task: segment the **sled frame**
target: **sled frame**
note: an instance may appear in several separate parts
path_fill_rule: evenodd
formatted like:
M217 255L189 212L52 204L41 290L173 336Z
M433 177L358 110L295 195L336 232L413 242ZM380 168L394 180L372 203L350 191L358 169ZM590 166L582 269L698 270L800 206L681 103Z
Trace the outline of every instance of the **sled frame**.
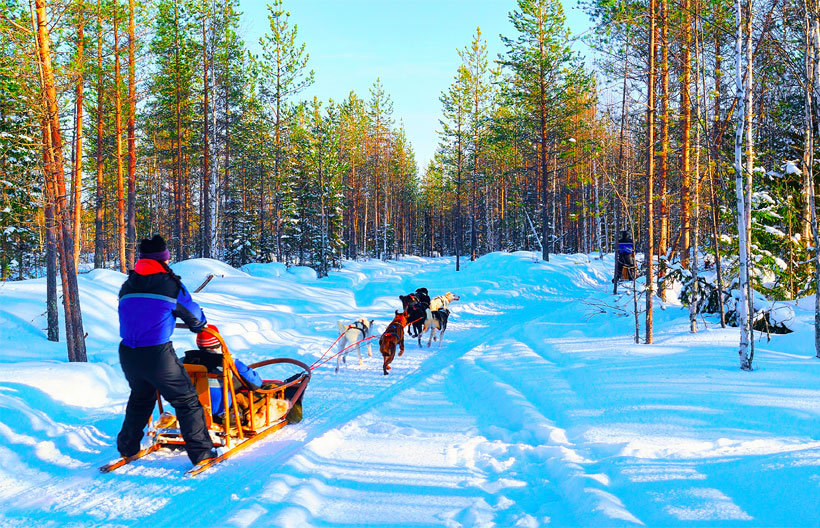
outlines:
M305 372L293 381L279 384L271 389L254 389L246 386L236 367L226 343L219 333L207 327L202 330L217 338L223 349L223 366L221 374L210 374L202 365L184 365L197 391L198 397L205 411L206 425L215 447L226 448L225 452L187 471L185 476L195 476L225 460L288 424L287 415L302 396L311 377L310 367L298 360L287 358L270 359L248 365L253 368L276 364L290 364L300 367ZM186 445L176 423L176 428L150 428L146 435L153 437L153 444L130 457L124 457L101 467L100 471L107 473L117 469L164 447L177 447ZM226 408L222 425L214 422L211 415L210 388L207 382L209 378L222 379L223 402L231 401L230 408ZM270 399L284 400L285 389L296 386L296 391L288 402L287 410L283 416L270 419ZM248 401L248 423L243 425L236 396L229 399L229 395L245 394ZM256 426L255 414L259 404L255 401L254 394L262 394L264 398L261 403L264 407L264 423L260 426ZM161 414L163 410L160 394L156 396ZM238 379L243 386L236 389L233 379Z

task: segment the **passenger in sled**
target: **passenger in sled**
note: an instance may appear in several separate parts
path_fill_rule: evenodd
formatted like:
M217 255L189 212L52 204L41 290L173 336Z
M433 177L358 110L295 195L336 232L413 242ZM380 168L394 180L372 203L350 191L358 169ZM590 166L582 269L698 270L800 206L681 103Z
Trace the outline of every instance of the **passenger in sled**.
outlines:
M214 335L207 332L197 333L196 344L199 349L186 351L183 364L200 365L205 367L209 374L222 374L223 358L221 343ZM263 381L257 372L238 359L232 358L242 380L233 379L235 390L244 386L251 390L257 390L262 387ZM222 423L222 418L225 412L226 406L223 397L222 378L208 378L213 418L219 423ZM237 403L244 411L248 409L247 400L243 394L238 394ZM218 327L208 324L208 328L218 333ZM227 408L231 406L231 401L227 401ZM233 396L229 394L229 399Z
M265 399L263 395L254 391L275 389L275 383L265 382L257 372L240 360L232 357L233 362L241 379L233 378L234 394L229 394L227 405L223 400L222 372L223 362L223 355L221 343L217 337L209 332L203 332L197 335L196 343L199 349L185 351L184 364L205 366L209 374L217 374L221 377L208 379L212 413L215 422L223 423L225 411L230 409L232 402L232 397L236 397L236 401L246 422L250 419L248 415L250 408L249 397L254 397L255 423L264 419L265 408L261 405ZM300 397L294 404L292 409L287 416L289 423L296 423L301 420L302 412L302 398ZM280 405L286 405L283 400L274 400L270 403ZM214 325L207 325L210 330L219 333L218 328ZM284 381L287 383L297 378L299 374ZM292 396L287 388L284 397Z

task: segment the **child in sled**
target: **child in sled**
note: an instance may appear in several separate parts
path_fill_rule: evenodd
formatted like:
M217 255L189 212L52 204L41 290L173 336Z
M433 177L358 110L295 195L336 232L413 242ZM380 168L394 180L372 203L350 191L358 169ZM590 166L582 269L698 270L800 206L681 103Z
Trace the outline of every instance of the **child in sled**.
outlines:
M236 393L228 398L236 397L237 404L247 421L250 407L247 394L239 391L244 387L250 389L249 395L253 395L255 412L254 422L264 420L265 410L261 404L264 399L261 395L252 392L261 389L269 389L274 388L272 383L265 383L255 370L234 357L233 359L236 369L242 379L241 381L234 377L233 383ZM204 366L210 374L222 374L223 358L221 344L217 338L208 332L198 333L196 343L199 349L186 351L183 363L188 364L195 364ZM220 423L226 411L233 402L229 399L226 406L223 401L222 379L209 379L212 410L213 418ZM301 420L302 412L301 396L287 416L289 423L296 423ZM289 387L285 392L285 397L289 398L295 390ZM274 414L284 413L286 408L269 410ZM219 333L217 327L213 325L207 325L209 329ZM285 404L281 400L277 400L278 405ZM285 381L293 381L298 375Z
M223 359L221 343L215 336L207 332L197 334L196 343L199 349L186 351L183 363L188 364L203 365L210 374L222 374ZM235 390L245 387L255 391L263 387L263 382L258 373L239 360L234 358L233 361L242 380L234 379L234 386ZM209 379L212 413L214 417L218 422L232 402L228 401L226 407L223 397L222 379ZM249 407L246 397L242 394L236 394L237 403L242 411L246 412ZM218 333L217 326L208 324L208 328ZM233 396L229 394L229 399Z

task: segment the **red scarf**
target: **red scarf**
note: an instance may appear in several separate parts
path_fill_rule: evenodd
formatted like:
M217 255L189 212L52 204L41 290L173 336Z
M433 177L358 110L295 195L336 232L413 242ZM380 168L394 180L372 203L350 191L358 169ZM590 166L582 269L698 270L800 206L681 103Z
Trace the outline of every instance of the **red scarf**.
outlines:
M136 264L135 268L135 272L140 275L149 275L161 273L167 273L167 271L163 264L158 261L151 259L139 259Z

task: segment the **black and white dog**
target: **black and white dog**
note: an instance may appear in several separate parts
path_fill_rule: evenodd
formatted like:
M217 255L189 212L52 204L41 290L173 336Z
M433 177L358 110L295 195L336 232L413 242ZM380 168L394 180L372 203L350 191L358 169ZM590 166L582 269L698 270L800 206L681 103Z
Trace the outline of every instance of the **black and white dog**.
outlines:
M353 344L369 337L374 320L369 320L365 318L360 318L350 324L345 325L342 321L338 321L338 327L343 336L340 340L340 349L342 350ZM341 354L337 355L337 363L335 371L338 372L340 368L340 361L346 362L346 357L349 352L349 350ZM363 362L360 349L362 347L356 347L360 366L362 366ZM367 343L368 357L372 357L371 342L369 339Z
M422 346L421 341L422 335L430 328L430 335L427 346L430 347L432 341L436 339L435 334L437 329L439 330L439 334L438 338L440 347L443 340L443 335L446 329L450 312L447 308L443 308L433 311L429 308L426 309L426 316L423 325L423 329L418 335L419 346Z

